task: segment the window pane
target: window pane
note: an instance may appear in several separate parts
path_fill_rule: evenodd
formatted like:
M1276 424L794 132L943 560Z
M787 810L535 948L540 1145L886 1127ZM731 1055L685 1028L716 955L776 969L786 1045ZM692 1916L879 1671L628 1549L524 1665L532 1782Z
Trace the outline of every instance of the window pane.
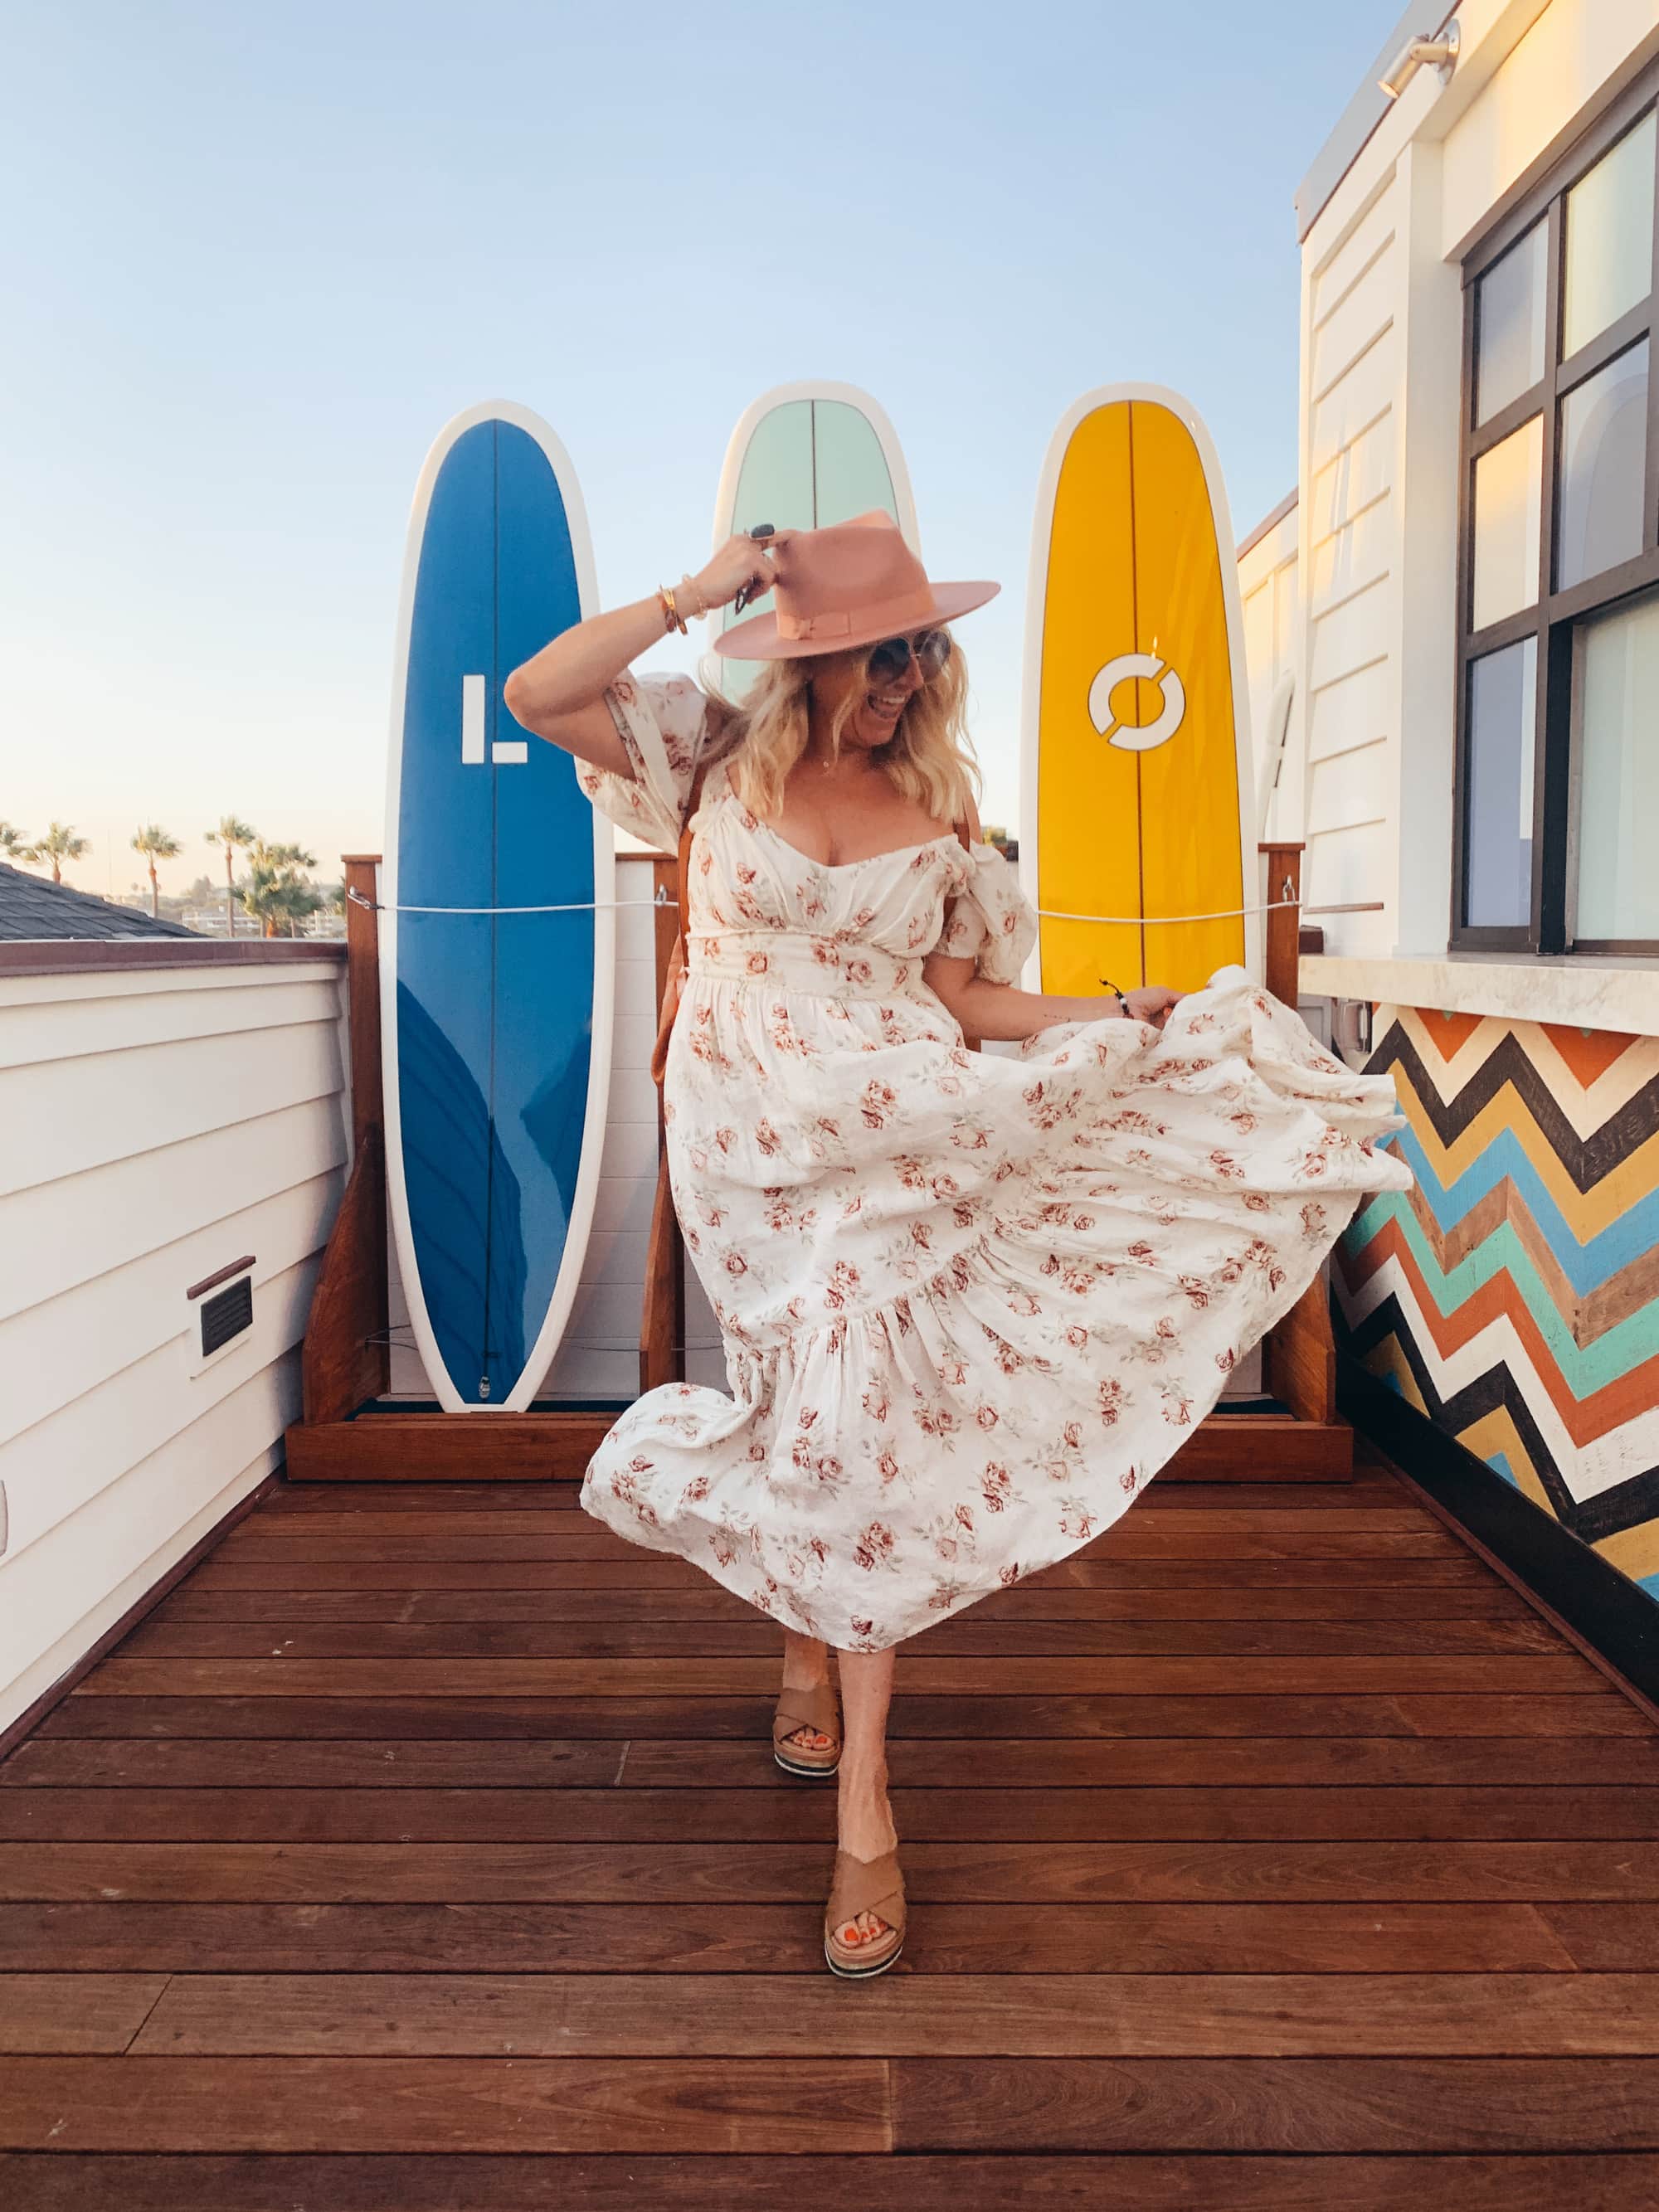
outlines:
M1607 154L1567 195L1565 278L1562 313L1562 356L1567 358L1649 295L1652 276L1656 118L1651 113Z
M1476 423L1483 423L1540 380L1544 373L1547 229L1541 222L1528 233L1477 283Z
M1560 495L1556 554L1557 588L1564 589L1641 552L1646 443L1649 342L1644 339L1571 392L1560 405Z
M1581 726L1578 802L1578 853L1576 935L1586 939L1659 939L1659 872L1652 858L1659 829L1659 597L1586 623L1577 659Z
M1524 927L1530 919L1536 639L1528 638L1472 664L1467 737L1465 922L1473 927Z
M1535 602L1538 593L1541 509L1542 417L1536 416L1476 461L1474 471L1474 628L1478 630Z

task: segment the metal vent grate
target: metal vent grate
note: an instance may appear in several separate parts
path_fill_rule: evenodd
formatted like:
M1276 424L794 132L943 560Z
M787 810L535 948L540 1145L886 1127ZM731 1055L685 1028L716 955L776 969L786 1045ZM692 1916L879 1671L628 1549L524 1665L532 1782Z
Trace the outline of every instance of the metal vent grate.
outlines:
M200 1310L201 1353L204 1358L251 1327L252 1316L252 1277L244 1277L222 1292L204 1301Z

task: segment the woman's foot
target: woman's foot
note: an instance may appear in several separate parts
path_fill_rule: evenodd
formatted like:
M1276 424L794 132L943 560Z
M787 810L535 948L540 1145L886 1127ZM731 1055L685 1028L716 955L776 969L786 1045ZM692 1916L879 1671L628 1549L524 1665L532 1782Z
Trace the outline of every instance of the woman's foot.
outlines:
M831 1686L828 1649L823 1644L787 1631L782 1683L784 1704L790 1692L820 1692ZM781 1743L822 1757L834 1747L837 1740L819 1728L804 1724L779 1740Z
M850 1773L843 1762L838 1803L838 1850L866 1865L896 1851L898 1841L888 1798L886 1769L861 1777ZM848 1950L868 1949L873 1955L880 1953L892 1924L872 1910L865 1909L851 1915L833 1930L842 1945Z

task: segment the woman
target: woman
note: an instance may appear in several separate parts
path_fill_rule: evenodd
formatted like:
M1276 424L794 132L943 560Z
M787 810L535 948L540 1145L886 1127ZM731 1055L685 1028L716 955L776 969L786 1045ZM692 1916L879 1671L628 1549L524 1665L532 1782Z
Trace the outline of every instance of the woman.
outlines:
M635 1542L684 1554L781 1622L786 1646L773 1751L789 1774L838 1777L838 1845L823 1942L832 1972L864 1978L890 1967L903 1944L905 1906L887 1791L886 1720L896 1645L915 1632L1069 1553L1111 1523L1215 1401L1237 1358L1295 1302L1364 1192L1404 1184L1404 1164L1371 1147L1397 1121L1388 1080L1352 1075L1237 968L1184 998L1157 987L1100 999L1030 994L1017 988L1036 919L1001 855L951 827L973 813L963 659L946 625L995 594L994 583L933 586L884 514L837 526L730 542L694 578L566 632L508 679L505 702L520 721L574 754L582 789L614 821L672 848L701 766L684 983L663 1085L672 1191L684 1239L721 1327L731 1395L677 1382L644 1395L617 1421L586 1470L583 1506ZM632 680L624 672L665 629L757 590L775 589L775 611L726 630L716 650L763 666L740 713L681 678ZM963 1034L1021 1042L1018 1056L970 1052Z

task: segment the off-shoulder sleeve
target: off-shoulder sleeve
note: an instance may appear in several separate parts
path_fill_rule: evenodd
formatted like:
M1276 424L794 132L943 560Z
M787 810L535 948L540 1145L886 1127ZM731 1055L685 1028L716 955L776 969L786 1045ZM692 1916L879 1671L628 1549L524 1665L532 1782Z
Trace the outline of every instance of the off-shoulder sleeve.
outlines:
M954 896L937 951L953 957L975 957L977 976L994 982L1016 985L1037 939L1037 916L1020 886L1015 869L992 844L981 843L968 848L964 856L970 865L969 878Z
M689 678L680 675L632 677L624 672L603 694L633 770L632 779L576 761L577 784L600 812L630 833L672 851L678 845L695 769L707 734L707 697Z

